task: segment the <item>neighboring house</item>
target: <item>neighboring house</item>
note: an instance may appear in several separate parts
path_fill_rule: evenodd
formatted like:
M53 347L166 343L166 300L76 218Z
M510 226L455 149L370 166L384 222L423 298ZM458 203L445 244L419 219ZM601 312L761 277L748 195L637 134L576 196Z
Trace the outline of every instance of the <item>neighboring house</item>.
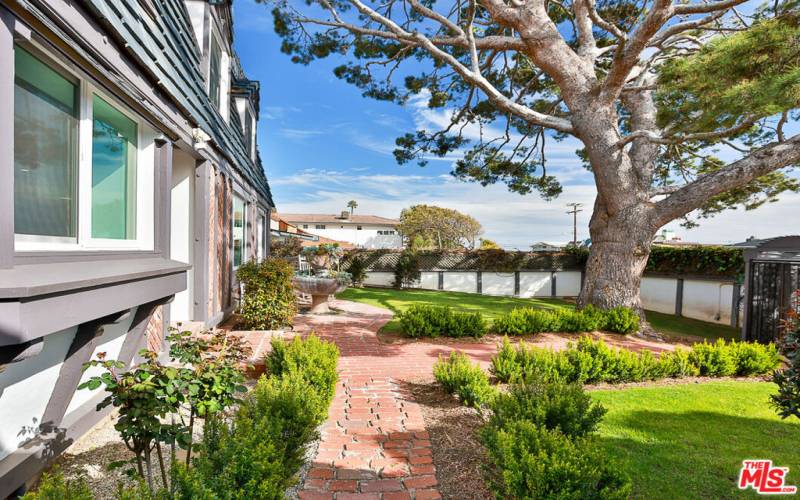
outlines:
M269 216L274 204L255 144L259 85L246 79L232 48L231 2L190 0L0 0L0 337L0 499L12 493L102 417L94 406L105 394L75 389L89 374L80 367L99 352L130 365L140 348L164 349L165 327L171 322L190 322L197 327L217 325L236 305L235 269L248 259L266 257L269 247Z
M557 252L563 249L563 247L558 245L551 244L546 242L537 242L529 246L532 253L533 252Z
M318 214L279 214L282 219L304 231L334 240L348 242L361 248L374 249L398 249L403 247L402 235L397 231L398 220L371 215L352 215L347 210L338 215Z

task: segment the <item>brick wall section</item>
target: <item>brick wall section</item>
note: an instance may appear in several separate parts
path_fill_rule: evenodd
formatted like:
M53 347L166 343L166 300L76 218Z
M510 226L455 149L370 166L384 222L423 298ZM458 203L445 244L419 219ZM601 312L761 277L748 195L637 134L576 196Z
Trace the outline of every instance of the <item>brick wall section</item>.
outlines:
M164 310L162 305L155 308L155 309L145 330L146 342L147 349L156 352L160 352L162 348L165 335L164 328Z

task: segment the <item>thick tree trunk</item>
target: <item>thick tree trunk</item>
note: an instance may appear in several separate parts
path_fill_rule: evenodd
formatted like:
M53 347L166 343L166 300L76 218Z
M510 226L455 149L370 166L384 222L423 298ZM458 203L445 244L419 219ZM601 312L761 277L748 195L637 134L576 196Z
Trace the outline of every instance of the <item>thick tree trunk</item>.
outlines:
M652 208L650 204L642 203L628 208L616 214L609 216L601 202L597 202L590 226L592 244L585 272L585 280L578 301L578 307L584 307L590 304L603 310L619 306L629 307L637 311L643 317L639 290L641 279L650 251L652 240L657 228L653 226L651 214Z

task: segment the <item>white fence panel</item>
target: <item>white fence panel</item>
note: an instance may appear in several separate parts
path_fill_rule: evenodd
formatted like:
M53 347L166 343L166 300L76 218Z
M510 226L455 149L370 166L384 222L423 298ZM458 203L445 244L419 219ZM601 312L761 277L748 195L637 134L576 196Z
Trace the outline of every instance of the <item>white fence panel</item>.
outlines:
M556 273L556 295L560 297L575 297L580 294L581 286L581 273L578 271L564 271Z
M551 297L551 272L520 272L520 297L526 298L535 297Z
M682 315L688 317L721 324L730 324L733 287L731 283L695 280L684 280L683 301Z
M380 286L392 286L394 279L394 273L388 272L368 272L366 278L364 282L365 285Z
M640 291L641 300L645 309L670 314L674 314L676 310L676 302L677 280L673 278L658 278L644 277L641 282Z
M482 275L482 293L486 295L507 296L514 296L515 280L515 276L513 272L509 273L483 272Z
M434 290L438 289L438 279L439 273L437 272L423 271L425 272L421 272L421 276L419 288L425 289Z
M443 289L446 291L453 291L477 293L477 272L444 272Z

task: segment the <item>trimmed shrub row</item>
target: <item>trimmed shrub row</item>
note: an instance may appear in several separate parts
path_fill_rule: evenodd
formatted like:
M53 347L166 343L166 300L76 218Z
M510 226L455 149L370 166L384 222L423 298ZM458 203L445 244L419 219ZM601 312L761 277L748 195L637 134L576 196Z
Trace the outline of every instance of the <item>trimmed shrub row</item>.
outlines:
M490 330L499 334L512 335L532 334L546 332L557 332L576 333L602 330L625 334L633 333L639 329L639 316L630 309L621 307L604 311L592 307L588 307L580 311L566 309L544 310L529 308L515 309L508 313L495 319ZM480 312L466 312L458 311L446 306L414 305L398 315L403 332L408 336L416 338L445 336L450 337L483 337L489 329L488 323Z
M495 319L492 328L495 333L510 335L518 335L551 332L580 333L602 330L625 334L634 333L639 329L639 317L634 311L628 308L620 307L605 311L589 306L580 311L564 309L546 310L527 308L515 309L508 313Z
M285 490L293 484L299 469L305 461L306 446L317 437L316 428L325 420L337 381L336 368L339 353L337 347L312 335L305 340L297 338L288 343L281 340L273 340L272 349L265 362L271 372L260 379L230 420L217 417L207 420L199 453L191 469L180 468L174 475L174 481L181 498L265 499L283 498Z
M457 311L445 306L414 305L398 315L401 326L406 335L416 338L423 337L437 337L441 336L456 337L481 337L487 333L487 323L482 314L478 312L473 313Z
M502 382L521 382L539 380L586 384L605 382L610 383L637 382L668 377L680 377L700 375L713 377L762 375L778 367L780 361L776 346L752 343L734 342L727 343L721 339L714 343L695 344L690 351L681 349L671 352L664 352L658 357L646 350L637 353L623 349L613 349L600 340L594 340L585 336L561 351L532 347L522 343L515 349L506 338L499 351L492 359L492 372Z
M297 310L292 282L294 275L294 268L290 263L284 260L275 258L268 258L261 262L251 261L241 264L236 273L237 278L243 286L243 292L238 310L240 319L246 329L257 330L275 330L291 325Z

